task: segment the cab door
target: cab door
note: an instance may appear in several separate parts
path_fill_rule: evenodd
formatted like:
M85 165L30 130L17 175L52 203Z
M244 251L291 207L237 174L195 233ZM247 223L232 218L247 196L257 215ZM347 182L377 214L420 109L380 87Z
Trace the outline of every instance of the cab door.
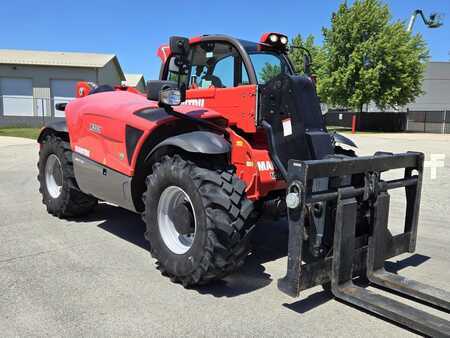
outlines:
M190 72L181 78L188 86L186 104L214 109L227 119L230 125L234 125L247 132L256 132L257 86L250 84L247 70L238 51L231 44L224 41L213 42L209 41L193 45L190 61ZM176 81L178 74L171 59L169 60L168 79Z

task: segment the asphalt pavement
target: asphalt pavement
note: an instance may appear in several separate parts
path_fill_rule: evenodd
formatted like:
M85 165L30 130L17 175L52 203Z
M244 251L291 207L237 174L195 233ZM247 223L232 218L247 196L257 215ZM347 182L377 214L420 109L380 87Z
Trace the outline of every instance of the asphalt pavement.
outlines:
M299 298L293 299L277 290L276 280L284 276L286 268L287 232L286 222L260 222L257 229L254 252L240 271L215 284L187 290L161 276L149 254L147 242L143 238L144 226L139 216L115 206L102 203L90 216L74 221L61 220L47 214L38 192L37 169L38 146L34 141L16 138L0 137L0 333L1 337L30 336L186 336L199 337L234 336L371 337L401 337L415 336L413 332L334 299L319 287L305 291ZM401 255L388 263L390 269L401 274L450 291L450 136L423 134L361 134L352 137L360 147L359 154L370 154L378 150L393 151L417 150L425 152L428 161L432 154L443 154L445 167L436 168L436 178L432 179L432 168L425 169L417 253ZM392 230L400 229L403 206L399 194L393 193L391 212ZM433 157L439 166L442 156ZM450 319L445 313L442 318Z

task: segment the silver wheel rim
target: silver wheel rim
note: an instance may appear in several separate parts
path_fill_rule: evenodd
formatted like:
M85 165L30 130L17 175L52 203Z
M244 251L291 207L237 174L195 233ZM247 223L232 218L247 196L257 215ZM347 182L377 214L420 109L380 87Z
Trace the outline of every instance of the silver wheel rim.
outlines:
M61 195L63 178L63 173L61 163L59 159L54 153L48 156L45 167L45 175L46 187L48 192L53 199L57 198Z
M188 195L184 190L177 186L169 186L161 194L157 210L157 220L160 234L165 244L169 250L176 254L184 254L191 248L195 238L196 230L196 219L194 207ZM185 202L189 203L193 214L194 222L194 232L187 234L182 234L178 232L173 221L170 216L178 205Z

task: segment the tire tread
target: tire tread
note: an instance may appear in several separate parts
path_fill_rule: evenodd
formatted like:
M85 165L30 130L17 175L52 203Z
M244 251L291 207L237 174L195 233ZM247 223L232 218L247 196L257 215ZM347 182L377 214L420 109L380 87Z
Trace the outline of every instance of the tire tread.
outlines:
M148 193L152 188L152 183L160 179L164 174L163 168L168 166L172 168L175 166L189 174L201 196L207 220L207 242L204 248L205 253L193 272L186 276L175 276L167 270L159 252L151 247L150 251L153 258L157 260L157 265L162 275L167 276L173 281L181 284L186 287L198 284L205 284L213 280L219 279L233 272L242 265L250 250L249 242L249 235L254 227L249 220L254 204L244 195L245 185L234 173L234 168L211 170L196 166L193 162L184 160L178 154L172 157L165 156L153 165L153 172L147 178L147 192L143 194L143 202L147 206ZM145 210L141 216L147 225L147 234L150 225Z
M89 213L97 204L97 199L81 192L76 182L73 167L72 152L70 144L58 136L51 134L46 137L42 142L41 148L39 152L39 160L38 164L39 173L37 177L39 184L39 191L42 196L42 203L46 205L48 213L60 218L70 218L79 216ZM45 167L45 163L48 153L49 148L55 149L55 153L59 152L64 178L67 182L63 187L62 195L63 199L59 207L55 208L50 202L48 197L46 196L45 177L43 172Z

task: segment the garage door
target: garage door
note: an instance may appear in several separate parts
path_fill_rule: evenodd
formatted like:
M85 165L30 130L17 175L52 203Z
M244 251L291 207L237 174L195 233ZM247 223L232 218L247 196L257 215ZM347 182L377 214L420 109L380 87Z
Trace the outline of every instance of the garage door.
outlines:
M3 114L6 116L33 116L33 94L32 81L31 79L11 78L0 78L0 92L2 103Z
M76 90L76 84L79 80L51 80L51 93L53 101L53 109L55 104L62 103L66 103L74 99ZM54 108L54 113L56 117L65 117L64 112L58 111Z

